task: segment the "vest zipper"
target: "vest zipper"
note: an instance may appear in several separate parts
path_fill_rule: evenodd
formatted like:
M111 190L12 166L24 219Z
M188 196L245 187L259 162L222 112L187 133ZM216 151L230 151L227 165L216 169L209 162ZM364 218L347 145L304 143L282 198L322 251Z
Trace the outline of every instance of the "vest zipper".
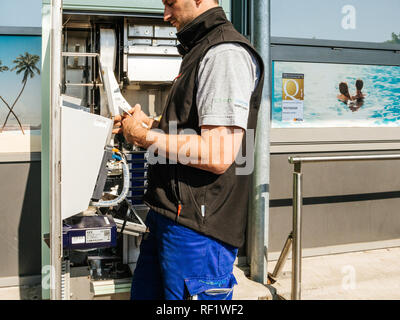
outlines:
M180 201L178 201L177 213L175 221L178 222L179 217L182 209L182 205Z
M174 193L177 203L177 213L175 221L178 222L179 217L182 209L182 203L180 199L179 185L178 174L178 169L177 165L175 165L174 176L174 185L173 189Z

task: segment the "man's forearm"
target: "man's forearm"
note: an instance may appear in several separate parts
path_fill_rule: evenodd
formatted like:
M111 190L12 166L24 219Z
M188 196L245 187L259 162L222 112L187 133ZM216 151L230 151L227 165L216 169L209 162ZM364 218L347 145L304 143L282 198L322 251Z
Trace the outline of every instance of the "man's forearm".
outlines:
M145 148L150 149L157 154L174 161L200 169L212 172L216 174L222 174L228 168L235 158L236 153L233 152L232 141L228 141L226 137L224 142L219 139L212 139L210 136L205 139L200 135L188 134L180 134L176 135L163 133L156 130L149 130L147 136Z
M147 136L148 137L147 142L146 149L151 148L159 154L171 160L205 170L210 171L209 160L208 162L209 155L204 153L207 149L205 144L202 140L201 136L195 135L175 135L167 134L153 130L150 130ZM203 154L203 160L202 157L202 152Z

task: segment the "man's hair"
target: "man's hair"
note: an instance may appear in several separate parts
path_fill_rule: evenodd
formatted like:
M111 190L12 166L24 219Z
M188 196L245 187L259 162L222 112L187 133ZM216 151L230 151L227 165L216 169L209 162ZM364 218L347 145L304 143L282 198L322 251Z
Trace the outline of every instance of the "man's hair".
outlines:
M357 79L355 85L357 90L362 90L363 86L363 81L359 79Z

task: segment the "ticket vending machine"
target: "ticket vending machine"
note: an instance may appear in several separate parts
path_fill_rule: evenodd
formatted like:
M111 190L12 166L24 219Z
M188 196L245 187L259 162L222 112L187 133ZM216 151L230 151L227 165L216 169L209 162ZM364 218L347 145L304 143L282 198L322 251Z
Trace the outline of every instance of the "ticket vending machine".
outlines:
M59 105L53 106L60 112L58 145L59 155L59 203L58 212L52 212L51 217L59 215L61 234L61 274L54 273L55 278L60 276L61 299L88 299L108 296L121 292L129 295L131 279L138 258L140 239L147 230L144 222L148 209L143 202L143 196L146 189L147 165L147 155L146 151L128 144L122 135L112 135L113 118L139 103L148 116L155 118L160 116L173 80L179 72L181 60L177 50L176 29L163 21L162 15L132 14L116 14L71 10L61 14L60 53L61 71L59 89ZM45 235L46 242L51 245L51 233Z

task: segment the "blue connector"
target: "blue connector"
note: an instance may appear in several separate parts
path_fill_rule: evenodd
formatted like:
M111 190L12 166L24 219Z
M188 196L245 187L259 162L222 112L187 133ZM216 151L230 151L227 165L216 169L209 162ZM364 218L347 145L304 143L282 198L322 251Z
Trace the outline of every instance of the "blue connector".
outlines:
M122 159L120 156L114 153L113 152L112 158L118 161L121 161Z

